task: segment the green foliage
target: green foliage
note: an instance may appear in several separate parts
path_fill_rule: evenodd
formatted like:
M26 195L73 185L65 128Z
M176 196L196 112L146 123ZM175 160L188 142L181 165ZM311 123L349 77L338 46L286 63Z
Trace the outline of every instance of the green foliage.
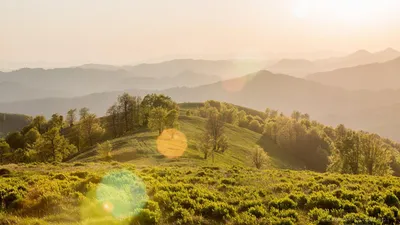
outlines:
M101 144L98 143L97 146L97 151L98 151L100 156L105 159L110 160L112 156L111 157L112 145L109 141L107 141Z
M0 221L15 220L19 225L37 220L44 224L97 224L93 221L102 221L106 224L217 224L223 223L230 224L394 224L400 222L398 208L384 199L394 199L400 188L399 178L351 175L340 175L339 185L322 182L334 180L338 174L323 174L306 171L274 170L258 170L249 168L229 167L203 167L187 166L145 167L128 171L130 164L118 164L119 168L116 173L110 171L113 165L109 163L82 163L78 166L66 163L58 165L42 164L36 165L36 172L32 172L29 165L14 165L12 174L0 178L0 206L3 213ZM111 217L100 203L106 199L114 204L114 215L127 207L119 207L118 195L129 202L129 197L132 190L142 197L131 211L127 210L123 211L130 215L124 219ZM274 184L290 186L289 193L274 192ZM135 183L135 187L144 187L139 192L137 188L125 188L127 184L142 180L143 184ZM356 184L362 184L355 190ZM383 196L380 201L376 196ZM218 187L225 185L224 190ZM191 182L196 177L196 183ZM95 201L95 195L100 202ZM119 173L120 169L125 172Z

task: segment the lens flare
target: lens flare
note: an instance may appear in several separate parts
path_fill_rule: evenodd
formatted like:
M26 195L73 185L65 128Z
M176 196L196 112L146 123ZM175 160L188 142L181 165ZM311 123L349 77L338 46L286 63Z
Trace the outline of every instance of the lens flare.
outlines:
M112 172L103 177L101 181L97 186L92 185L92 187L86 196L86 198L81 207L81 216L83 220L108 220L106 221L115 220L122 221L134 217L145 205L148 199L146 191L146 186L140 178L131 172L126 170Z
M176 158L182 156L183 154L187 148L187 140L185 134L175 129L168 129L163 131L161 135L157 138L157 148L158 152L168 158Z

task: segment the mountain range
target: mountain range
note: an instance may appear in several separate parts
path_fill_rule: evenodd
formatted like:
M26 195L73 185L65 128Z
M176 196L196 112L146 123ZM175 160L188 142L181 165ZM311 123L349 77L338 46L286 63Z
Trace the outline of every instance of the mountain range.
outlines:
M298 110L304 113L309 113L313 119L332 125L336 125L340 123L350 124L352 128L363 128L368 131L378 132L387 136L395 136L394 139L400 140L400 136L386 131L392 128L392 123L387 116L379 114L370 114L371 118L360 117L369 109L389 108L400 103L400 90L370 91L351 91L341 88L328 86L312 81L280 74L275 74L268 71L261 71L246 76L196 87L180 87L168 89L162 91L140 90L127 90L130 94L143 96L148 93L162 93L170 96L178 102L201 102L211 99L228 102L260 110L267 108L277 109L288 115L294 110ZM0 103L0 111L14 113L16 112L29 115L36 115L41 114L49 116L55 112L65 114L67 110L72 108L89 107L91 111L99 115L104 115L108 107L112 105L118 95L122 94L122 91L98 93L74 98L53 98L5 103Z
M352 90L358 90L362 89L371 90L394 89L400 88L400 57L386 62L380 63L375 63L339 69L327 72L314 73L308 76L307 75L307 79L315 81L323 84L335 86L344 88Z
M272 72L288 74L293 76L302 77L313 73L330 71L341 68L351 67L368 64L375 63L380 63L388 61L400 57L400 52L392 48L388 48L384 50L372 53L365 50L360 50L348 55L341 57L334 57L312 61L301 59L283 59L278 62L277 63L266 68Z

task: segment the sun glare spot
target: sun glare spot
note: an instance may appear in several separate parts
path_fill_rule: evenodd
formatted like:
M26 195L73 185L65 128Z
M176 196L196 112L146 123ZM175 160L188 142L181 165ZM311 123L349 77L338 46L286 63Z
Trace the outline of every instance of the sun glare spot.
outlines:
M103 208L105 211L110 213L111 211L112 213L113 207L112 203L106 202L103 203Z
M176 129L168 129L163 131L161 135L157 138L157 148L158 152L168 158L177 158L183 155L183 154L187 148L187 140L185 134L181 132Z

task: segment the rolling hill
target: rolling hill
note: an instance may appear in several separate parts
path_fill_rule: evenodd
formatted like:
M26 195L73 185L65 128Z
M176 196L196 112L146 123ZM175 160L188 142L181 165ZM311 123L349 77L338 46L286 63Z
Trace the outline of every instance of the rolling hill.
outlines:
M310 74L329 71L343 68L352 67L374 63L381 63L395 59L400 57L400 52L391 48L387 48L387 49L380 51L372 53L365 50L360 50L348 55L341 57L334 57L330 58L311 61L300 59L284 59L273 65L265 68L271 71L277 73L282 73L292 75L292 76L303 77Z
M317 73L307 76L307 79L318 82L324 84L345 88L351 90L358 90L362 89L369 90L396 89L400 89L400 57L383 63L376 63L334 70L333 71Z
M332 125L346 122L336 118L343 118L347 116L356 116L356 112L370 109L390 106L399 102L400 96L400 91L350 91L343 89L320 84L316 82L280 74L276 74L266 71L261 71L257 73L238 78L192 88L185 87L168 89L161 91L149 91L127 90L130 94L142 96L149 93L163 93L170 96L178 102L202 102L211 99L228 102L259 110L263 110L267 107L279 110L289 115L293 110L298 110L302 112L310 114L312 118L324 123ZM118 95L122 94L122 92L105 92L73 98L51 98L28 101L21 101L9 103L0 103L0 109L5 112L13 113L17 112L29 115L34 115L41 114L48 116L54 113L59 113L64 114L71 108L89 107L91 111L99 115L104 115L108 107L112 105ZM353 124L356 129L361 125L369 127L369 121L364 121L363 124ZM400 140L399 133L392 134L396 140ZM376 117L373 122L384 120L384 117ZM377 131L372 129L368 131Z

